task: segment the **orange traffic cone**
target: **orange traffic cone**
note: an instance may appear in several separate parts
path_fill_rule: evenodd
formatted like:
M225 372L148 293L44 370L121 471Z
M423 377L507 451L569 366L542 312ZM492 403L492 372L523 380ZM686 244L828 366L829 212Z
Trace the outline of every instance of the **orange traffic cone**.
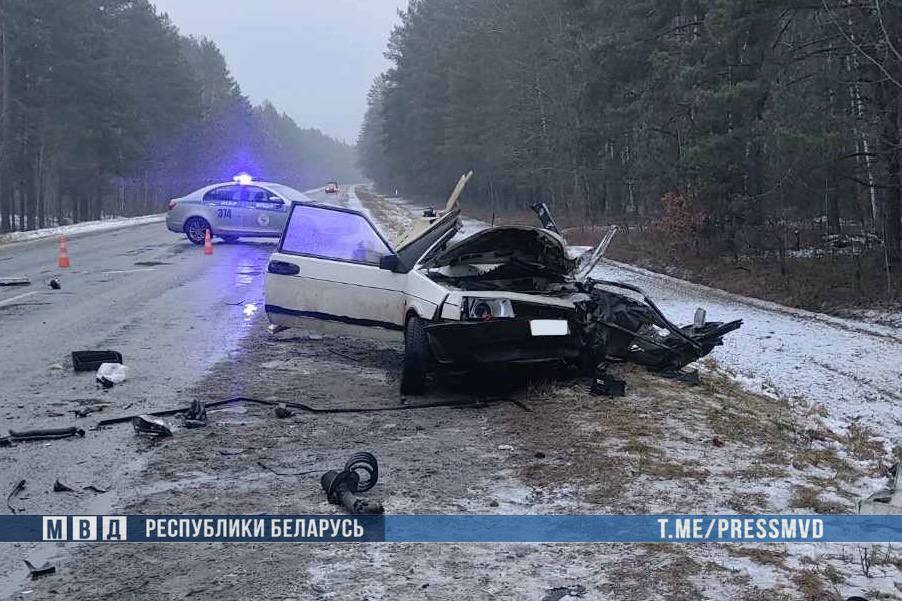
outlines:
M59 238L58 268L70 268L70 260L68 254L67 240L64 235Z
M210 229L207 229L205 234L204 249L204 255L213 255L213 247L211 237L211 233Z

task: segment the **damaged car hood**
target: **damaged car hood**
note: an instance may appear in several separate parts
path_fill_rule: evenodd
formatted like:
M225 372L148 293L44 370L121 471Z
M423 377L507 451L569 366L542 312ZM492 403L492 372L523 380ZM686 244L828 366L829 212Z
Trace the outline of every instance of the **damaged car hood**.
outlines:
M423 263L423 268L430 269L462 265L482 265L486 266L515 264L546 275L563 277L572 273L577 267L577 261L568 256L564 241L560 236L546 229L518 226L506 226L483 230L455 244L433 256Z

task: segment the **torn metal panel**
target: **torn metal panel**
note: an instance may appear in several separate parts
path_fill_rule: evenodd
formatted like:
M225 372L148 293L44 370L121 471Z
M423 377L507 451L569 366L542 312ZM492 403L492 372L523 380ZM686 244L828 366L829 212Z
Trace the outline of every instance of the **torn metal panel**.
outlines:
M588 280L585 293L576 303L583 321L583 340L586 348L598 362L611 358L634 363L662 371L676 371L707 355L716 347L723 344L723 336L742 327L742 320L725 323L717 322L704 322L680 327L670 322L650 298L638 288L623 283ZM613 287L633 292L642 296L642 302L604 288Z

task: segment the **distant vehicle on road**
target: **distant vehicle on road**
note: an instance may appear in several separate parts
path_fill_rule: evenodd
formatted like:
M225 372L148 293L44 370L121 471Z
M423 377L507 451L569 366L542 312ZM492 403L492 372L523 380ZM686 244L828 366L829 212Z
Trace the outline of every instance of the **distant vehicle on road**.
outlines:
M282 184L256 181L250 176L243 174L234 177L233 181L206 186L183 197L170 200L166 222L167 228L172 232L185 234L193 244L203 244L206 231L228 242L235 242L241 237L281 237L292 202L312 202L305 194Z
M325 193L330 194L337 194L339 191L339 187L338 183L334 182L329 182L325 187Z

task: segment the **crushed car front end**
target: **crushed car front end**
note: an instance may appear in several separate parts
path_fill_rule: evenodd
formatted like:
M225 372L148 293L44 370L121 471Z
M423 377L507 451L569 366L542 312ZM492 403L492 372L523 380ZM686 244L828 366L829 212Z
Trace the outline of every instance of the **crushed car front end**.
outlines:
M489 228L425 256L418 270L420 274L450 290L438 313L440 318L424 326L436 365L461 367L557 361L577 365L588 371L607 361L627 361L661 371L677 371L706 355L722 343L723 336L741 327L741 320L727 323L706 322L704 311L699 311L693 324L681 327L674 325L642 291L625 283L594 280L588 276L612 236L612 231L595 250L579 257L571 257L564 240L554 227L536 228L514 226Z

